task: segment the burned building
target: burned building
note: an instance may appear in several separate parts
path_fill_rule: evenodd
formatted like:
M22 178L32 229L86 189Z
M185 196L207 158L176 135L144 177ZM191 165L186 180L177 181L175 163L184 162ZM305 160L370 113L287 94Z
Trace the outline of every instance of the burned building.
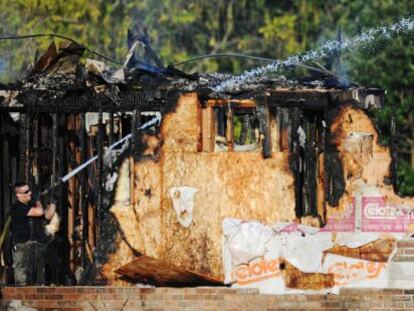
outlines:
M170 67L156 74L147 68L123 73L112 71L101 62L88 60L84 69L78 64L79 52L74 46L58 49L52 46L49 52L35 64L27 78L19 82L0 85L0 121L2 142L1 193L3 209L0 220L4 225L11 201L10 185L17 180L27 179L45 201L54 196L58 202L58 212L62 219L60 234L62 241L64 274L72 276L77 282L107 285L121 285L133 282L181 286L207 284L223 284L225 271L223 256L223 220L227 218L258 221L270 225L277 222L296 223L313 226L329 232L406 232L411 230L410 221L403 222L400 227L382 227L376 223L365 223L361 214L365 206L375 200L380 209L388 206L410 218L409 210L414 207L414 200L395 195L395 159L393 148L382 145L371 111L382 107L384 91L352 85L342 86L335 77L319 76L312 79L257 78L224 92L216 92L213 87L230 77L217 74L187 75ZM63 178L93 157L97 160L70 178ZM3 250L7 262L10 257L7 243ZM331 252L345 254L335 248ZM386 261L392 252L387 250ZM291 262L282 266L291 268Z

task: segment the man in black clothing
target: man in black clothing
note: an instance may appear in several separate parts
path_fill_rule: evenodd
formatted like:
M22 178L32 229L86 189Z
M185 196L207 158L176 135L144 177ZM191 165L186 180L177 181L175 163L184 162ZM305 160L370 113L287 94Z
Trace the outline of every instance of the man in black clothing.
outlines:
M56 208L55 204L50 204L45 211L40 201L32 202L32 193L28 183L16 183L13 188L16 197L16 201L13 205L11 211L12 222L11 225L11 230L13 245L13 264L15 280L16 285L40 285L44 284L44 254L46 246L46 237L44 231L44 221L51 219L55 212Z

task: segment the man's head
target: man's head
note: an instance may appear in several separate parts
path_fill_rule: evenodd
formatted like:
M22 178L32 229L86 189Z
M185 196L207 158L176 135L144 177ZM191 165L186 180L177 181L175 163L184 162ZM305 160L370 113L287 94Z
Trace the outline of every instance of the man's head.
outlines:
M23 182L18 182L20 183L16 183L13 187L13 190L16 196L17 200L25 204L29 203L31 201L32 197L32 193L30 188L28 184Z

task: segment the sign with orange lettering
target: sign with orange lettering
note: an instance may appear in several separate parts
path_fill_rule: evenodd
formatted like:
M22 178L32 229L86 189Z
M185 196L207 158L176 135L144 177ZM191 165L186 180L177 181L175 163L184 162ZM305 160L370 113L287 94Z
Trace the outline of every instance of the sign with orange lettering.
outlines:
M348 286L361 287L365 287L365 286L381 288L386 287L388 280L388 274L387 263L381 262L375 262L328 254L325 259L322 270L325 273L334 273L335 286L344 287Z
M267 259L263 257L257 261L253 261L248 264L244 264L236 267L232 272L232 277L235 282L240 285L244 285L271 278L276 278L281 276L279 267L279 263L277 259Z

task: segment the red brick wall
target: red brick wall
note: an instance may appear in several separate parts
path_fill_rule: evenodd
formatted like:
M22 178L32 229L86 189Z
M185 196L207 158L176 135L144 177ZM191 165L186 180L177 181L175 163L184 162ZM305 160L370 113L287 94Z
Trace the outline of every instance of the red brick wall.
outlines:
M398 247L397 252L394 258L393 257L393 261L398 262L414 262L414 241L412 240L407 240L403 241L399 241L398 243Z
M259 295L256 290L248 289L239 290L224 288L164 288L104 287L30 287L17 288L7 287L1 289L3 296L3 308L12 299L22 300L23 305L32 307L42 310L121 310L125 311L140 310L240 310L371 310L414 310L414 290L384 289L342 289L339 295Z

